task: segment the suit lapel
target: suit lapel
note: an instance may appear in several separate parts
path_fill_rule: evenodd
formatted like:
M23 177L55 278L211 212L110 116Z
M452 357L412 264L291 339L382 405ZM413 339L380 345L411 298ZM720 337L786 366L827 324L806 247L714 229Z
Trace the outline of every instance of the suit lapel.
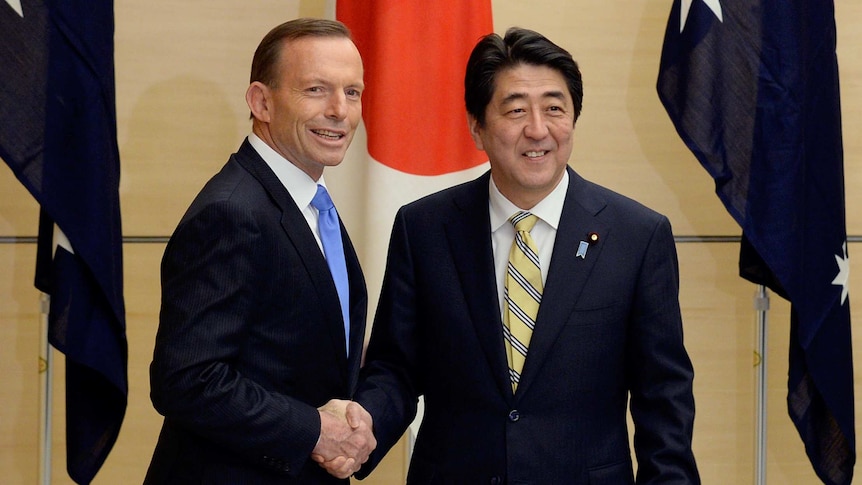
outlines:
M501 391L510 400L512 395L502 337L502 325L497 298L497 292L490 231L490 219L488 203L489 171L484 175L467 184L464 190L458 192L453 199L455 207L446 225L446 233L470 316L486 359Z
M299 255L305 269L322 302L332 302L323 304L321 310L324 314L340 368L344 370L347 379L346 345L338 296L325 259L304 217L286 189L274 173L246 139L236 154L236 159L264 188L281 211L280 223L290 241ZM354 280L354 273L349 271L349 279ZM351 244L350 255L356 257ZM352 266L348 257L348 269ZM351 289L355 286L351 283Z
M364 342L365 324L367 313L367 290L363 273L353 245L342 222L341 229L349 280L350 301L350 334L348 368L349 384L349 395L352 395L356 387Z
M569 184L557 232L547 278L537 318L536 328L533 333L517 394L521 395L528 390L531 383L539 374L543 363L561 330L565 326L603 248L603 242L609 235L611 227L596 217L606 204L604 200L593 194L585 180L568 167ZM596 244L590 246L584 258L577 255L581 241L588 241L587 235L593 231L601 237Z

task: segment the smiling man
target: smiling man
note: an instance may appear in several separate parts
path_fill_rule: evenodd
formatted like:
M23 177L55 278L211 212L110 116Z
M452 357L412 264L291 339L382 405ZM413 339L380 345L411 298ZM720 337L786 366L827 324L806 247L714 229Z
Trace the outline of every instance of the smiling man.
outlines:
M350 397L356 387L364 338L367 298L365 283L355 251L325 189L323 169L340 164L361 118L361 95L364 87L362 61L348 31L340 22L299 18L270 30L255 52L246 100L252 115L252 133L197 196L169 240L162 263L162 306L151 371L151 397L156 410L166 417L145 484L313 484L340 483L363 463L375 445L369 416L353 404L330 400ZM344 457L331 476L311 459L312 455L326 459ZM344 414L349 408L350 426Z
M396 441L415 417L417 398L424 395L425 412L410 464L408 483L587 484L695 484L700 482L691 446L694 415L693 370L684 345L679 303L677 255L668 219L632 200L583 179L567 165L573 148L573 134L582 106L582 76L570 54L536 32L513 27L501 38L493 33L480 40L467 63L465 97L470 132L478 148L488 153L491 170L476 180L434 194L401 208L394 223L382 292L356 400L371 414L379 446L358 475L364 477ZM638 465L635 479L627 425L628 409L634 422L634 451Z

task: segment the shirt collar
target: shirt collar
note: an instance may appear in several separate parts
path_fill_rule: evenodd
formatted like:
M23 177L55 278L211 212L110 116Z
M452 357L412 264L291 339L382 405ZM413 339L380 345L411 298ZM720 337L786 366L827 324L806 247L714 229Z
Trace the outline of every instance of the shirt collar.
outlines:
M568 169L566 170L555 188L548 195L528 211L533 214L556 230L559 224L569 181ZM489 202L491 231L495 232L506 223L515 212L522 210L504 196L496 186L492 177L490 177L489 188Z
M298 207L302 209L308 206L316 193L318 184L326 186L323 176L316 182L304 172L282 156L268 145L254 133L250 133L247 138L250 144L272 170L291 196Z

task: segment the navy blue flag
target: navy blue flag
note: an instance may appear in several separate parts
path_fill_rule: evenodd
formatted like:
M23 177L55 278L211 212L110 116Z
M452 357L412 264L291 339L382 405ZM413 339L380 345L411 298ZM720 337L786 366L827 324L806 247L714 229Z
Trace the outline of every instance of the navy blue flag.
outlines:
M854 394L848 285L849 265L845 220L843 158L834 4L827 0L675 0L666 31L657 86L659 96L683 141L714 179L717 194L743 231L739 272L745 279L767 286L791 302L791 341L788 383L788 409L818 478L829 484L850 484L855 460Z
M122 240L119 204L119 157L116 130L113 35L114 18L112 1L100 0L0 0L0 156L40 204L41 210L36 286L51 295L49 342L66 356L66 413L67 469L75 483L89 483L100 469L117 438L126 410L128 389L124 299L122 281ZM55 223L69 241L53 254L52 231Z

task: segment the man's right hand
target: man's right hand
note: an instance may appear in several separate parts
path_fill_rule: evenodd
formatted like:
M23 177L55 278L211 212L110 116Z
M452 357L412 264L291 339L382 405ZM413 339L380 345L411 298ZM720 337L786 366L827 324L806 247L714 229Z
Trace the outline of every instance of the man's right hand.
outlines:
M321 434L317 444L312 452L312 458L333 475L339 478L347 478L360 469L376 446L377 442L373 435L373 424L371 415L357 403L350 401L333 399L319 409L321 420Z

